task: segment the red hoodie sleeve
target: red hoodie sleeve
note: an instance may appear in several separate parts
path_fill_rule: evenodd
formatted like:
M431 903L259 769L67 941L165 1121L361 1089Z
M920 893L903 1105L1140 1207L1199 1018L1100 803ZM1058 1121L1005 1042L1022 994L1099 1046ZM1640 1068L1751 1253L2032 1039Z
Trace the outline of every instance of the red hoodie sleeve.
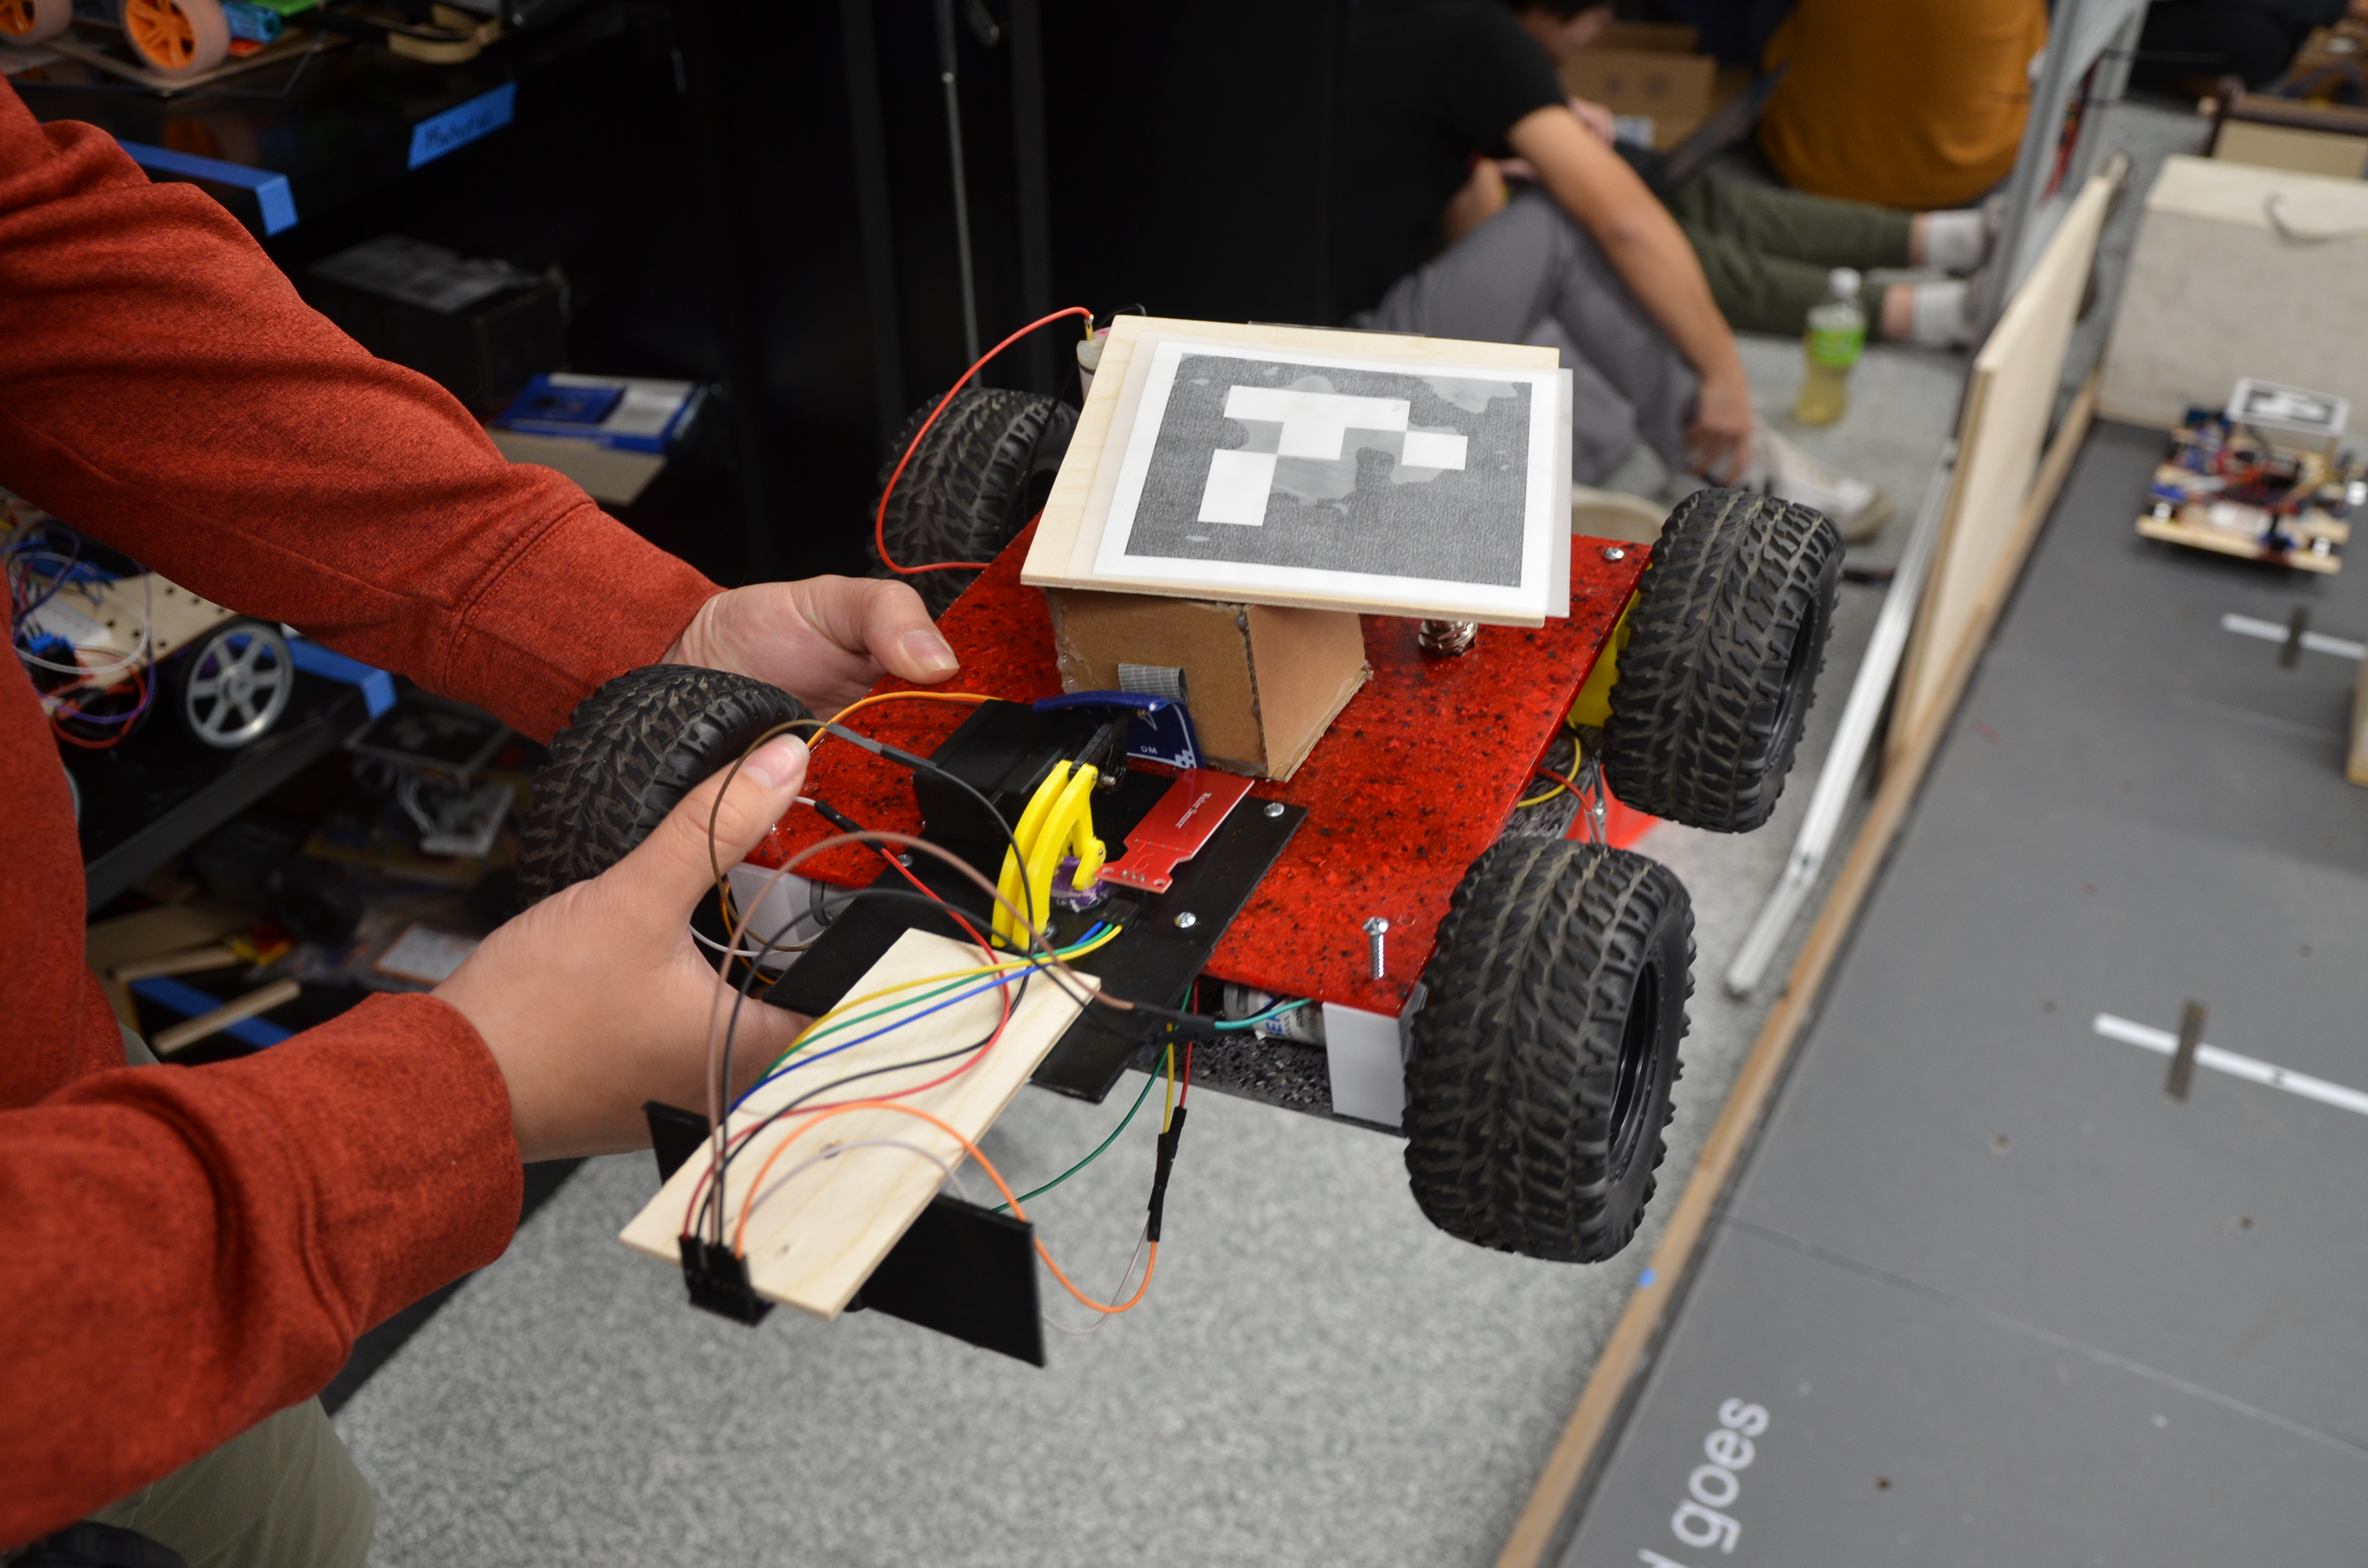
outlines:
M330 1381L363 1328L503 1252L518 1215L521 1178L506 1091L491 1056L458 1011L429 996L381 996L253 1058L193 1069L123 1069L87 1075L31 1108L0 1111L0 1550L64 1526L201 1454Z
M547 468L508 464L455 400L424 377L373 358L308 307L242 227L195 186L152 182L107 135L85 124L39 125L10 88L0 86L0 483L196 592L245 612L294 625L335 648L492 710L526 733L545 739L595 685L661 655L716 585L602 513L575 485Z

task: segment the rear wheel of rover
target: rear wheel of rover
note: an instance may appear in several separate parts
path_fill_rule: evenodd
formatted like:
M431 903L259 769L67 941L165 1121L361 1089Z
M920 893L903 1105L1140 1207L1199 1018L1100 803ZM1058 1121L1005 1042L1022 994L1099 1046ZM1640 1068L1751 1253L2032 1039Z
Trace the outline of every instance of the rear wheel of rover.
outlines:
M1429 994L1414 1020L1406 1081L1407 1172L1418 1207L1441 1230L1481 1245L1554 1261L1592 1262L1614 1256L1633 1236L1655 1186L1691 991L1692 922L1689 896L1673 872L1634 852L1556 840L1503 840L1476 860L1457 889L1424 980Z
M1610 696L1611 716L1605 732L1605 768L1617 798L1639 811L1712 831L1740 832L1759 827L1775 808L1811 705L1834 608L1844 547L1834 524L1814 509L1749 492L1709 489L1695 494L1672 512L1645 574Z
M810 714L798 699L772 686L737 674L680 665L654 665L628 672L604 684L579 705L552 744L550 758L535 780L533 806L521 825L518 872L521 896L528 903L601 873L638 845L692 789L730 764L768 730Z
M970 387L957 395L897 475L882 528L889 560L906 567L952 562L988 562L1041 511L1076 426L1076 412L1053 397L1004 389ZM920 593L932 616L940 615L977 574L968 571L932 571L903 577ZM911 415L893 445L878 478L883 491L935 403Z

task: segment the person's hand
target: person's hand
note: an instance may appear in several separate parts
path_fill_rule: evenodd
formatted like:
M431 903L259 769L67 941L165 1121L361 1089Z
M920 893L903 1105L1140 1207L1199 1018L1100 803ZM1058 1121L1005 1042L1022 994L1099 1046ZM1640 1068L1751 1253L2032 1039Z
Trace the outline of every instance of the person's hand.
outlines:
M1717 483L1732 483L1740 478L1750 463L1757 420L1748 386L1739 366L1731 370L1703 377L1699 385L1693 420L1685 431L1690 467Z
M805 777L806 748L792 736L768 741L743 764L716 815L712 860L708 824L725 775L721 772L694 790L633 850L602 876L563 889L495 930L434 994L460 1010L484 1040L507 1084L520 1157L529 1161L647 1148L644 1099L707 1111L708 1031L721 981L694 944L687 921L713 881L713 865L736 865L791 806ZM808 1019L754 1001L743 1007L734 1046L735 1092L791 1042Z
M1604 105L1574 96L1568 101L1573 113L1586 128L1608 145L1616 144L1616 139L1613 111Z
M825 717L860 698L887 673L925 686L943 682L959 669L959 661L933 624L917 593L900 582L824 575L799 581L756 585L722 593L704 603L662 661L726 670L766 681L794 695L818 716Z

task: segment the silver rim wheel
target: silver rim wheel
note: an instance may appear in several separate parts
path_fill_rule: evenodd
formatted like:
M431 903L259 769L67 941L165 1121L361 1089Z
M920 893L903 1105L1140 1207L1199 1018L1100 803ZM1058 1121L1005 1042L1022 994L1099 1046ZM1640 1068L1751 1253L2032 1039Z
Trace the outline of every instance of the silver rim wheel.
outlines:
M201 743L218 749L240 749L267 734L285 710L292 694L294 669L290 647L279 631L259 622L243 621L216 630L190 654L182 690L182 718L189 733Z

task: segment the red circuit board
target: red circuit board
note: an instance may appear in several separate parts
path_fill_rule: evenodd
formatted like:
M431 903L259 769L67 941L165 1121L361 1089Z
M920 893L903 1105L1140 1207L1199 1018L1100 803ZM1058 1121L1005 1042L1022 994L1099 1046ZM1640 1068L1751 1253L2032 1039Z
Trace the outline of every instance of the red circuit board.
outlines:
M1575 538L1570 616L1536 630L1486 626L1469 653L1440 659L1420 653L1414 619L1365 617L1366 656L1374 673L1289 782L1258 781L1250 797L1305 806L1307 820L1215 950L1206 973L1283 995L1310 997L1395 1016L1431 953L1437 928L1463 870L1496 839L1642 574L1649 553L1644 547ZM1061 691L1044 597L1018 581L1032 528L1006 550L939 622L963 665L946 688L1029 702ZM809 790L867 827L917 834L921 824L907 773L845 743L825 743L814 753ZM964 704L912 701L869 708L848 723L926 756L970 713ZM749 859L772 867L834 831L812 811L796 808ZM849 846L815 858L802 871L845 886L869 885L880 869L877 856ZM1372 980L1364 921L1376 915L1389 919L1387 979ZM879 691L920 689L890 680Z

